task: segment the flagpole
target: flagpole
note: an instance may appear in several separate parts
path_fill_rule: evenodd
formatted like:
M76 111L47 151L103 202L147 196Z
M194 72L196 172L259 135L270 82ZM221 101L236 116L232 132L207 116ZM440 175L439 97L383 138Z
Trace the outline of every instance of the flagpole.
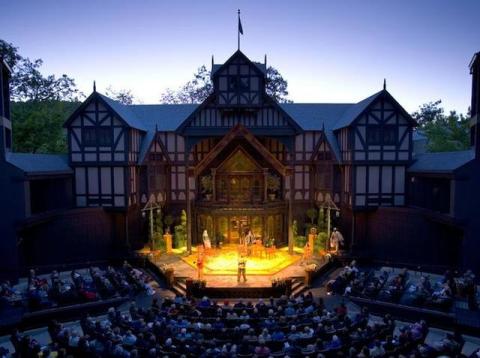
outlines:
M237 28L238 46L238 50L240 50L240 30L239 26L240 22L240 9L238 9L238 21Z

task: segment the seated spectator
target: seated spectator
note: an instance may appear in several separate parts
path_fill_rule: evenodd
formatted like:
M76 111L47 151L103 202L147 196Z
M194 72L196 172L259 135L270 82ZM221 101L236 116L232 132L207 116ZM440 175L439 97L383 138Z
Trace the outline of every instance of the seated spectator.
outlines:
M258 342L258 345L255 347L254 352L257 357L268 357L270 354L270 349L267 345L266 347L266 342L262 339L261 338Z

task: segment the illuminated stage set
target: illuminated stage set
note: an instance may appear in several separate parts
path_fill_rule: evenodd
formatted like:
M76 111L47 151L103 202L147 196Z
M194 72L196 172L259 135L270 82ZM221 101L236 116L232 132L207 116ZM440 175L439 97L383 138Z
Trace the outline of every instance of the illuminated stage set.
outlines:
M306 266L314 267L316 271L328 263L325 257L311 255L303 249L297 248L290 254L287 247L281 248L267 248L255 243L249 246L228 244L220 248L206 249L202 246L195 247L190 254L180 252L176 249L170 254L161 253L154 255L147 248L142 252L149 256L152 263L165 271L167 267L173 268L172 288L179 293L187 294L188 281L203 282L207 288L211 288L208 294L209 297L232 297L263 297L276 296L269 290L278 281L288 281L288 291L280 291L277 295L285 293L299 292L307 287ZM246 281L238 276L239 260L245 260ZM196 296L202 296L207 293L203 291ZM228 289L236 291L231 291L223 292Z

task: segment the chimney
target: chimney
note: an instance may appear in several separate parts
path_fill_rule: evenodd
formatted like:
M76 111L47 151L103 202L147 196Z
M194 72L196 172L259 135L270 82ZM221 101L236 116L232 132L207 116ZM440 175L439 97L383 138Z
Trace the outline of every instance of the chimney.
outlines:
M478 52L474 55L470 65L470 73L472 76L472 80L471 109L471 143L475 150L475 158L480 161L480 122L479 124L480 116L479 110L480 104L480 52Z

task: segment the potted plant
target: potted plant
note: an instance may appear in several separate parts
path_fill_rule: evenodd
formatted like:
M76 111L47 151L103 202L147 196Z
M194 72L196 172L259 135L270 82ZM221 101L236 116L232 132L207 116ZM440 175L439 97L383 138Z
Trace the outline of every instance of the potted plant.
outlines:
M207 200L211 200L212 196L213 188L213 180L211 175L206 175L200 178L201 185L201 190L202 192L205 196Z
M270 200L275 200L277 194L280 188L280 179L278 176L271 174L270 173L267 177L267 187L268 195Z

